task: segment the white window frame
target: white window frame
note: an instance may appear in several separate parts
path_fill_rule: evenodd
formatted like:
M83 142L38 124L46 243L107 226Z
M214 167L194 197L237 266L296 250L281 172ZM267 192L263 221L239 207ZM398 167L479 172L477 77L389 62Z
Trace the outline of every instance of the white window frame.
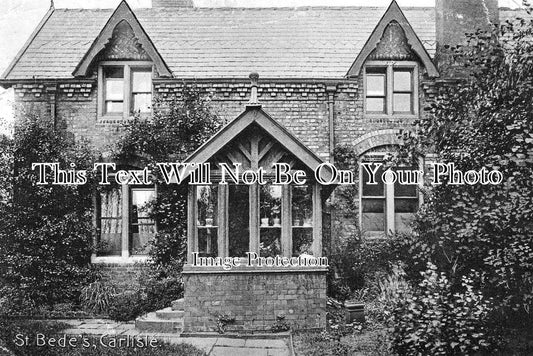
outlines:
M368 61L363 68L363 112L365 117L388 118L417 118L419 114L419 69L418 63L413 61ZM412 113L402 112L395 113L393 110L393 86L392 81L394 69L407 69L412 71L413 102L412 105L413 110ZM367 88L367 69L385 69L386 74L385 93L385 97L386 113L379 113L367 112L366 108Z
M131 77L132 69L151 69L152 75L151 89L152 101L154 94L153 89L154 67L152 62L148 61L101 61L98 67L98 107L98 119L128 119L133 117L131 108L132 98L132 86ZM105 91L104 68L109 66L120 67L124 67L124 88L123 113L105 113ZM151 116L153 108L151 106L150 113L141 113L141 115L145 115L149 114Z
M384 184L385 206L385 231L365 231L368 237L373 238L379 238L384 237L390 233L395 233L395 205L394 184ZM363 171L361 163L370 161L375 162L382 162L386 152L370 152L362 155L359 160L359 185L359 195L358 199L359 205L359 227L363 230ZM419 189L417 189L418 207L420 208L423 203L423 196L420 192L420 188L423 187L423 180L421 179L418 185ZM424 159L420 157L418 160L418 169L422 169L419 167L424 167ZM368 158L372 158L369 161Z
M95 251L91 257L91 263L128 263L145 262L149 260L149 255L132 255L130 252L130 228L131 224L130 220L132 196L132 189L139 188L154 188L154 196L157 197L157 185L143 186L122 184L120 187L122 200L122 222L121 245L121 256L98 256ZM94 224L96 227L97 221L101 217L96 212L96 206L100 203L98 198L95 194L94 201L95 210L94 219ZM99 230L94 237L96 243L100 242ZM156 221L154 227L157 234L157 222ZM109 179L115 179L111 174Z

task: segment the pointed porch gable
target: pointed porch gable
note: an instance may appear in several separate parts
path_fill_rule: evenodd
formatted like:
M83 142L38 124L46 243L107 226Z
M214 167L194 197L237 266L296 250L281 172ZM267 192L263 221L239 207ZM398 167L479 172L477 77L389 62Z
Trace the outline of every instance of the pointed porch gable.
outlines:
M107 22L86 53L73 72L73 76L78 77L88 76L90 73L90 66L98 59L102 59L103 57L124 59L124 50L133 55L130 59L150 59L154 64L154 66L160 76L169 77L173 75L126 1L122 1Z
M281 162L288 163L292 168L303 169L314 172L318 166L324 162L292 134L258 106L248 106L243 113L223 128L209 140L194 152L185 162L190 163L220 162L233 163L242 163L244 168L256 169L260 167L268 169L275 163ZM323 169L321 178L325 180L330 180L329 172Z
M395 0L393 0L383 16L355 60L347 73L347 77L358 77L364 64L367 59L375 59L380 57L380 53L385 53L389 56L394 56L399 57L394 59L408 59L412 56L418 57L426 69L429 77L439 77L438 71L425 48L413 29Z

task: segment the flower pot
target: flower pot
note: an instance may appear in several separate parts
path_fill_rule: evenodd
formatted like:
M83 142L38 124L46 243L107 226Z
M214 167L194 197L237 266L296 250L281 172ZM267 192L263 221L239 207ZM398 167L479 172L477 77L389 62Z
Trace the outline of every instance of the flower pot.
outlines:
M276 226L280 226L280 218L274 218L273 221L273 225Z
M301 226L301 220L297 219L294 219L293 222L293 226Z
M206 218L205 221L205 226L212 226L213 224L213 218Z
M365 304L361 302L346 302L344 303L345 309L345 319L346 323L351 323L356 322L363 323L365 320L364 310L364 306Z
M261 218L261 226L268 226L269 224L269 219L267 218Z

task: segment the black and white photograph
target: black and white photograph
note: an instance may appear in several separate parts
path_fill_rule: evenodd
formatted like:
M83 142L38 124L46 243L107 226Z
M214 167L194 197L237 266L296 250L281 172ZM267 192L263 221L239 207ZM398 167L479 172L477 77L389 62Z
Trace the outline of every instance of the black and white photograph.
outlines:
M332 356L533 355L533 5L523 0L1 0L0 23L0 356Z

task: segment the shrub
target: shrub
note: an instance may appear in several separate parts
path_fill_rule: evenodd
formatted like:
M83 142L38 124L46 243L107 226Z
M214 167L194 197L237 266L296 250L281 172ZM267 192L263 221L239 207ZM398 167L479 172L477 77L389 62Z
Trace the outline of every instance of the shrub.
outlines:
M177 277L165 277L161 279L149 279L144 289L145 299L145 311L148 312L164 308L169 306L171 302L181 297L183 293L183 284L181 278L176 276Z
M135 289L115 295L110 300L108 311L109 317L117 321L127 321L135 319L139 315L161 309L169 306L171 302L183 296L183 283L180 275L181 265L177 263L165 266L153 263L149 264L138 276L139 285Z
M0 316L19 315L31 315L35 312L37 308L37 304L31 299L22 291L8 285L0 287Z
M10 145L10 149L6 151L6 147L0 148L0 152L11 152L11 158L0 153L0 163L2 167L0 181L7 184L0 200L0 261L5 272L2 276L2 284L8 285L39 305L78 300L80 287L90 276L88 267L92 250L92 187L91 183L80 185L37 185L38 174L32 168L32 163L57 162L61 169L69 169L71 163L78 167L90 167L96 155L86 142L76 142L73 136L61 129L54 129L49 122L44 122L38 117L27 115L18 124L12 141L1 140L1 146ZM51 183L51 172L47 169L47 181Z
M138 290L134 291L129 291L117 294L111 300L108 310L108 314L110 318L116 321L128 321L133 320L137 317L141 315L145 310L145 300L141 294Z
M114 287L101 281L95 281L84 287L82 289L80 300L82 305L85 309L90 311L94 313L107 313L111 300L116 292Z
M379 294L368 303L365 305L365 312L368 317L367 320L369 324L383 325L391 315L391 313L400 297L404 292L409 290L409 286L405 278L405 273L400 266L393 266L390 273L377 282L379 287Z
M419 258L434 262L442 270L457 275L467 275L471 269L483 272L483 293L495 300L500 313L508 317L502 320L507 328L533 328L533 242L532 236L533 206L533 126L531 100L533 93L533 61L531 61L533 24L528 18L506 20L489 31L478 31L469 35L465 45L451 50L450 60L456 69L458 64L468 72L469 76L450 85L439 85L434 100L426 110L429 114L414 123L416 130L404 140L410 157L431 152L438 162L454 164L457 171L478 171L482 168L499 171L504 179L500 184L451 184L447 178L439 185L432 187L432 194L425 199L425 207L415 223L418 240ZM533 9L529 5L524 7L530 15Z
M390 320L392 327L392 339L393 350L400 355L462 355L478 353L489 350L490 343L486 324L491 307L489 302L484 298L480 292L474 290L472 278L466 277L461 278L461 289L454 291L451 283L444 273L438 273L435 265L428 263L428 269L423 274L423 280L416 289L412 290L400 288L399 298L391 311Z
M328 295L340 300L344 300L354 298L356 291L364 288L368 288L367 299L371 299L379 294L378 282L381 278L392 271L393 266L401 262L408 254L406 251L410 240L406 236L400 235L391 236L385 239L380 239L370 240L363 237L359 232L350 236L335 246L329 260L332 267L328 279Z

